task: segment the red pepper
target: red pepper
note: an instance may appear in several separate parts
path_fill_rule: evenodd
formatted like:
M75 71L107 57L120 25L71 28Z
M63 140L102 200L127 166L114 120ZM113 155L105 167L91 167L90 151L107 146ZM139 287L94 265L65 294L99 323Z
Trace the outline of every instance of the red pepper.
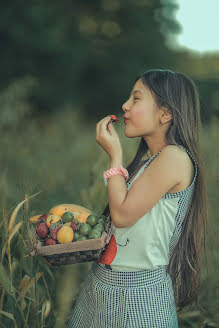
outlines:
M118 120L118 118L114 115L110 115L110 116L112 120L111 122L117 122Z

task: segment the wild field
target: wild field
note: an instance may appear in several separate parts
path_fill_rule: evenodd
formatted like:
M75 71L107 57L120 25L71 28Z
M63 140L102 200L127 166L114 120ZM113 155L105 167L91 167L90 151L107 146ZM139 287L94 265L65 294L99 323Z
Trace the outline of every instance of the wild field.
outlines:
M71 203L85 206L100 216L107 203L107 195L102 176L104 170L108 169L108 157L96 142L96 126L79 117L79 113L71 108L43 119L24 121L12 129L2 129L0 141L1 152L0 165L1 214L0 227L1 260L0 265L0 327L26 327L36 328L49 327L64 328L69 319L74 302L80 289L80 285L85 278L91 263L76 264L60 267L49 267L40 257L29 257L24 241L30 236L28 218L34 215L46 213L54 205L62 203ZM213 236L208 238L208 272L204 264L202 270L202 277L199 298L200 307L188 307L178 314L180 327L184 328L211 327L219 327L219 259L217 235L219 231L218 203L219 195L218 189L219 179L218 169L219 165L219 151L217 147L219 140L219 120L215 118L209 126L203 126L201 133L201 145L206 171L209 201L209 211ZM140 139L127 139L123 134L123 120L118 116L120 120L116 126L124 151L124 166L128 164L134 155Z

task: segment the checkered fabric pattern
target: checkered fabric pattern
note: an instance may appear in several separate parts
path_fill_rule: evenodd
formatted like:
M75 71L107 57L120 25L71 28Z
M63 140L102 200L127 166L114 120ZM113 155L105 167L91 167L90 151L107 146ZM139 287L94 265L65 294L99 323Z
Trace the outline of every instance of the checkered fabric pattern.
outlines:
M94 261L86 279L82 285L81 290L69 322L68 328L164 328L178 328L178 324L174 297L171 279L164 266L160 266L154 270L132 271L122 271L110 270ZM190 186L184 190L176 193L163 195L163 199L170 198L179 197L178 210L175 219L175 224L174 231L169 244L169 257L177 245L180 236L182 223L191 200L194 189L194 185L197 174L197 165L191 153L185 147L181 146L188 154L194 163L195 168L195 172L193 180ZM145 169L149 164L160 152L152 157L146 164Z
M99 265L95 261L92 265L87 277L83 284L69 324L68 328L139 328L147 327L155 328L178 328L177 317L173 292L171 279L163 266L155 270L148 270L129 272L113 271Z

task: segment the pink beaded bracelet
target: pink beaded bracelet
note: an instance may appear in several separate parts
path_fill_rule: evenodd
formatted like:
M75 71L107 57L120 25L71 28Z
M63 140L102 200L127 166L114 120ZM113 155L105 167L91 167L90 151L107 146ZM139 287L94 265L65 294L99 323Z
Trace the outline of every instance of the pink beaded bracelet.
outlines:
M103 177L104 175L104 181L106 186L107 184L107 182L110 177L114 175L121 174L123 175L126 180L129 176L129 174L127 170L128 169L123 168L120 164L120 167L118 168L112 168L104 172Z

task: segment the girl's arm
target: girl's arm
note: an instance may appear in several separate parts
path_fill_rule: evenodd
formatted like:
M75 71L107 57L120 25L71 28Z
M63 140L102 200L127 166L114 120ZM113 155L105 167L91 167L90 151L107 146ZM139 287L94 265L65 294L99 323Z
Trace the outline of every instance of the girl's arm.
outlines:
M119 219L118 214L119 210L124 202L125 199L128 192L124 176L117 174L119 175L114 175L109 178L108 181L107 187L108 193L109 207L112 220L113 224L116 226L117 222ZM110 163L109 168L118 168L121 164L123 167L122 162L122 154L120 154L115 157L110 159Z
M124 228L135 224L140 218L151 210L156 204L168 191L181 182L184 170L187 164L185 160L185 154L176 146L170 145L165 147L159 155L154 159L143 173L134 182L129 190L127 189L124 177L120 175L116 175L109 178L108 183L108 187L109 207L114 225L118 228ZM112 167L117 167L122 164L121 158L116 158L111 160L110 165Z

